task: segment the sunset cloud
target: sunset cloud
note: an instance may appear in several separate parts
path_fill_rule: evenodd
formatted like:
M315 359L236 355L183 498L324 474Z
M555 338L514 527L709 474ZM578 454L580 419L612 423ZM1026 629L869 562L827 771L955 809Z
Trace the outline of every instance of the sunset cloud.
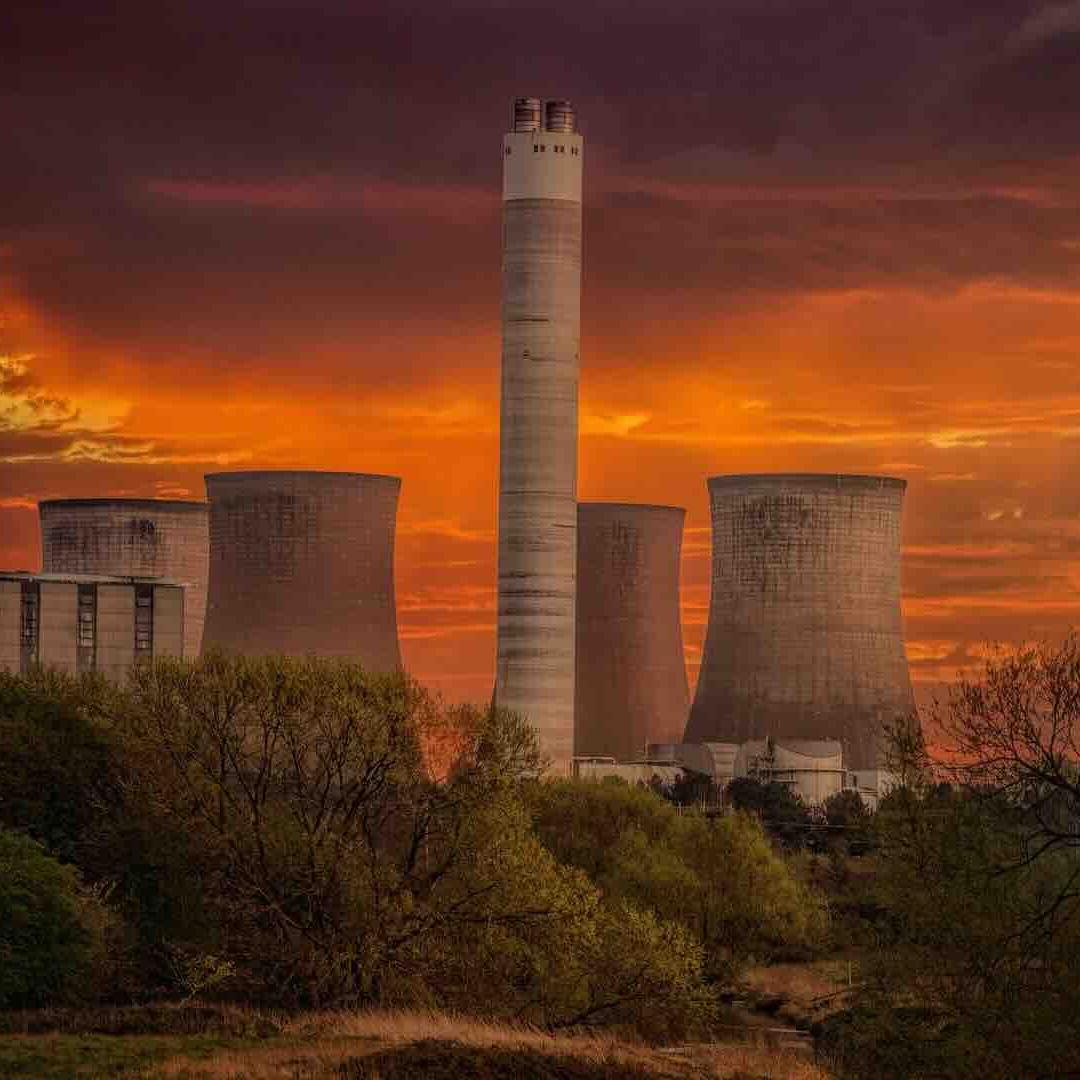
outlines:
M565 11L536 5L441 4L272 6L258 16L202 0L160 9L123 2L106 35L86 5L21 6L16 34L0 37L0 79L18 122L4 132L13 168L0 175L0 558L7 567L37 565L36 500L67 495L202 496L204 471L246 466L352 469L402 477L396 570L405 663L420 677L454 696L487 700L493 678L500 336L500 141L511 96L545 86L576 100L586 141L579 496L686 506L682 599L687 662L694 675L707 622L711 549L706 477L752 471L881 472L905 477L904 606L910 661L921 692L981 664L985 642L1060 636L1080 611L1080 143L1072 105L1080 54L1076 4L921 0L848 18L822 17L821 5L583 3ZM524 32L530 48L506 50Z

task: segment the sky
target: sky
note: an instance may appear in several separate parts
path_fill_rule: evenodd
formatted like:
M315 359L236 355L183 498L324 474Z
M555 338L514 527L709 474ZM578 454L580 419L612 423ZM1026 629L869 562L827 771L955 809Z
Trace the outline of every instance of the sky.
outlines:
M413 674L455 699L488 697L493 679L499 363L500 145L514 95L570 97L586 140L580 498L671 503L687 507L681 598L688 668L695 677L709 607L708 475L760 471L881 472L906 478L902 596L909 658L920 694L981 665L988 644L1060 638L1080 615L1080 133L1080 2L592 0L531 6L527 0L238 2L94 5L17 2L0 13L0 567L38 568L37 500L96 495L203 497L203 473L236 467L325 468L402 476L396 572L403 657Z

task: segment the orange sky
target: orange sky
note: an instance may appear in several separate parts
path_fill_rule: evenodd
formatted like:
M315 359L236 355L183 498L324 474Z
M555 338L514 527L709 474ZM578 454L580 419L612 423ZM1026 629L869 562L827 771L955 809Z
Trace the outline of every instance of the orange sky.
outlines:
M540 39L530 59L484 66L482 43L504 41L509 16L484 3L465 7L452 27L425 3L366 22L345 4L282 5L257 26L222 5L196 5L167 56L139 52L158 32L132 9L114 25L30 23L13 71L14 146L24 164L0 188L0 566L37 567L36 500L78 495L202 496L202 473L230 467L313 467L402 475L397 576L402 648L410 670L453 697L487 698L493 677L499 338L498 150L509 96L555 86L577 101L587 145L580 497L674 503L687 507L682 601L688 664L694 676L708 611L708 475L770 470L885 472L908 478L903 576L909 660L924 689L978 664L985 642L1061 636L1080 614L1080 194L1080 148L1062 87L1075 87L1080 4L982 12L977 4L913 4L901 23L884 14L855 25L820 15L841 5L777 4L769 22L752 5L674 6L659 24L637 9L614 30L603 2L578 10L574 54L559 57ZM601 32L624 44L584 58ZM467 57L444 42L472 41Z

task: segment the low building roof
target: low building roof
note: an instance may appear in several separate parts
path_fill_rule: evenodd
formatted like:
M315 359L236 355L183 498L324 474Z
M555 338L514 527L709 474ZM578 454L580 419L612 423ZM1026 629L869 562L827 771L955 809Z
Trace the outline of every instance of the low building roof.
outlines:
M169 587L184 588L184 583L176 580L159 577L81 573L48 573L19 570L0 570L0 580L31 581L46 583L103 584L125 584L129 585L146 584Z

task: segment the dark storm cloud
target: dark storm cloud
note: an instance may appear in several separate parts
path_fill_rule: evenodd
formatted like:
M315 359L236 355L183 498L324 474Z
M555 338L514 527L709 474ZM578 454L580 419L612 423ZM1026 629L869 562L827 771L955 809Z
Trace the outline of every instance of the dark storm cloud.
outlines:
M89 339L133 346L292 354L307 341L363 337L365 325L406 317L422 294L428 314L492 324L496 316L496 204L442 221L423 211L456 190L494 196L498 189L496 143L509 97L523 91L560 91L577 100L590 141L589 256L592 287L705 291L840 288L865 279L934 282L976 274L1042 280L1074 275L1077 252L1059 245L1060 235L1078 231L1075 208L1042 208L986 197L845 205L846 199L718 205L633 190L636 178L772 186L803 179L865 183L899 172L903 183L942 173L965 181L989 131L1030 146L1034 164L1040 133L1055 131L1055 153L1072 146L1071 21L1054 9L923 0L900 6L818 2L555 5L282 3L121 4L106 11L75 3L26 6L0 37L0 77L12 169L0 170L0 226L11 252L6 260L31 300ZM383 183L419 193L391 222L364 203L364 186ZM232 187L237 199L182 198Z

